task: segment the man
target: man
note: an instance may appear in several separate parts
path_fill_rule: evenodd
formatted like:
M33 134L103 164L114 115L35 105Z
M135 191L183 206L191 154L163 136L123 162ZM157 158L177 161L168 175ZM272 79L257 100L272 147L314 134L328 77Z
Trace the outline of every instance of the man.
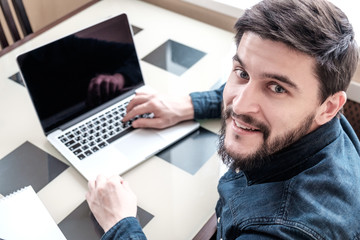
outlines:
M215 210L218 218L217 239L360 239L360 144L354 132L340 111L346 100L345 91L356 68L359 55L352 28L344 13L327 1L321 0L265 0L245 12L235 25L237 50L233 58L233 68L223 92L223 103L222 126L218 153L229 167L228 172L220 179L218 189L220 197ZM107 178L99 176L97 180L89 182L88 202L95 216L106 232L103 239L146 239L136 219L136 198L125 181L118 176ZM159 127L173 124L182 119L177 114L177 102L149 99L150 95L138 95L129 109L128 117L148 105L148 110L160 103L171 117L164 121L160 110L156 110L153 125ZM187 107L179 110L195 118L199 104L195 101L197 94L184 98ZM150 122L139 121L135 126L143 127ZM219 106L211 97L206 100L213 106ZM204 96L218 96L217 92L208 92ZM193 107L193 114L188 113Z

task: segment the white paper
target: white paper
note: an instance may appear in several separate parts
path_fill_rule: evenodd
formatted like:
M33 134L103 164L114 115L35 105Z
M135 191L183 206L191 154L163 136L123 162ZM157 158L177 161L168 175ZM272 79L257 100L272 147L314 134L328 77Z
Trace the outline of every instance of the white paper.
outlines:
M9 240L50 240L67 240L63 234L31 186L28 186L17 191L1 199L0 200L0 239Z

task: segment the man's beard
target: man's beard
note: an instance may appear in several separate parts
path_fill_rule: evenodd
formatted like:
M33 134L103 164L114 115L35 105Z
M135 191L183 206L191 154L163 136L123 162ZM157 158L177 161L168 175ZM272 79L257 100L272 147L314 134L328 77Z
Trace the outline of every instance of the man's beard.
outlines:
M220 132L218 148L218 153L226 165L235 169L238 168L244 171L248 171L254 169L259 168L266 164L269 156L285 148L295 142L308 133L309 130L315 117L313 113L308 115L297 127L280 136L275 137L272 141L269 140L270 132L269 127L256 120L252 117L247 115L237 115L232 111L232 107L228 107L222 114L222 126ZM245 123L249 124L257 128L263 135L263 145L258 148L255 152L248 154L238 154L234 152L229 152L225 145L226 127L226 120L232 116L241 120ZM236 136L237 139L242 136Z

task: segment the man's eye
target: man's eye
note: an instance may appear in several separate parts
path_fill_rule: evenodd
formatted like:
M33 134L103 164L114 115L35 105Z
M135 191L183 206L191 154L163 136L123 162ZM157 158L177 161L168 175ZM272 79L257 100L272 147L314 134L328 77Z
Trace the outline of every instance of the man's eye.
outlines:
M286 90L281 86L277 84L273 84L268 87L275 93L286 93Z
M236 74L241 78L249 80L247 79L249 79L249 75L247 74L248 73L240 69L236 69Z

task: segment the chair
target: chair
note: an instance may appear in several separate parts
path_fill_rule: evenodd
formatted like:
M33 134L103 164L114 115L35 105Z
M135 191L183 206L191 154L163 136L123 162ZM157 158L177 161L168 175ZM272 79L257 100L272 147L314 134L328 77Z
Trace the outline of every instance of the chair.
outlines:
M0 0L0 6L2 10L4 16L9 30L12 37L12 40L15 42L19 40L20 40L20 35L17 28L10 6L8 0Z
M3 49L7 47L9 45L5 35L4 30L2 26L1 21L0 22L0 45L1 49Z
M11 48L10 46L18 42L22 39L28 35L32 33L32 29L22 2L22 0L0 0L0 16L0 43L2 51L0 52L0 56L7 52Z
M77 1L69 0L66 1L62 0L40 1L9 0L0 0L0 57L18 46L42 33L70 17L101 0L75 0ZM60 4L62 6L61 11L56 11L58 10L56 6ZM42 12L45 8L47 12Z
M346 103L343 108L344 112L344 114L356 133L359 139L360 139L360 103L348 99Z
M19 21L21 29L25 37L26 36L30 34L33 33L32 27L31 27L29 19L24 6L23 1L24 0L12 0L12 3Z

